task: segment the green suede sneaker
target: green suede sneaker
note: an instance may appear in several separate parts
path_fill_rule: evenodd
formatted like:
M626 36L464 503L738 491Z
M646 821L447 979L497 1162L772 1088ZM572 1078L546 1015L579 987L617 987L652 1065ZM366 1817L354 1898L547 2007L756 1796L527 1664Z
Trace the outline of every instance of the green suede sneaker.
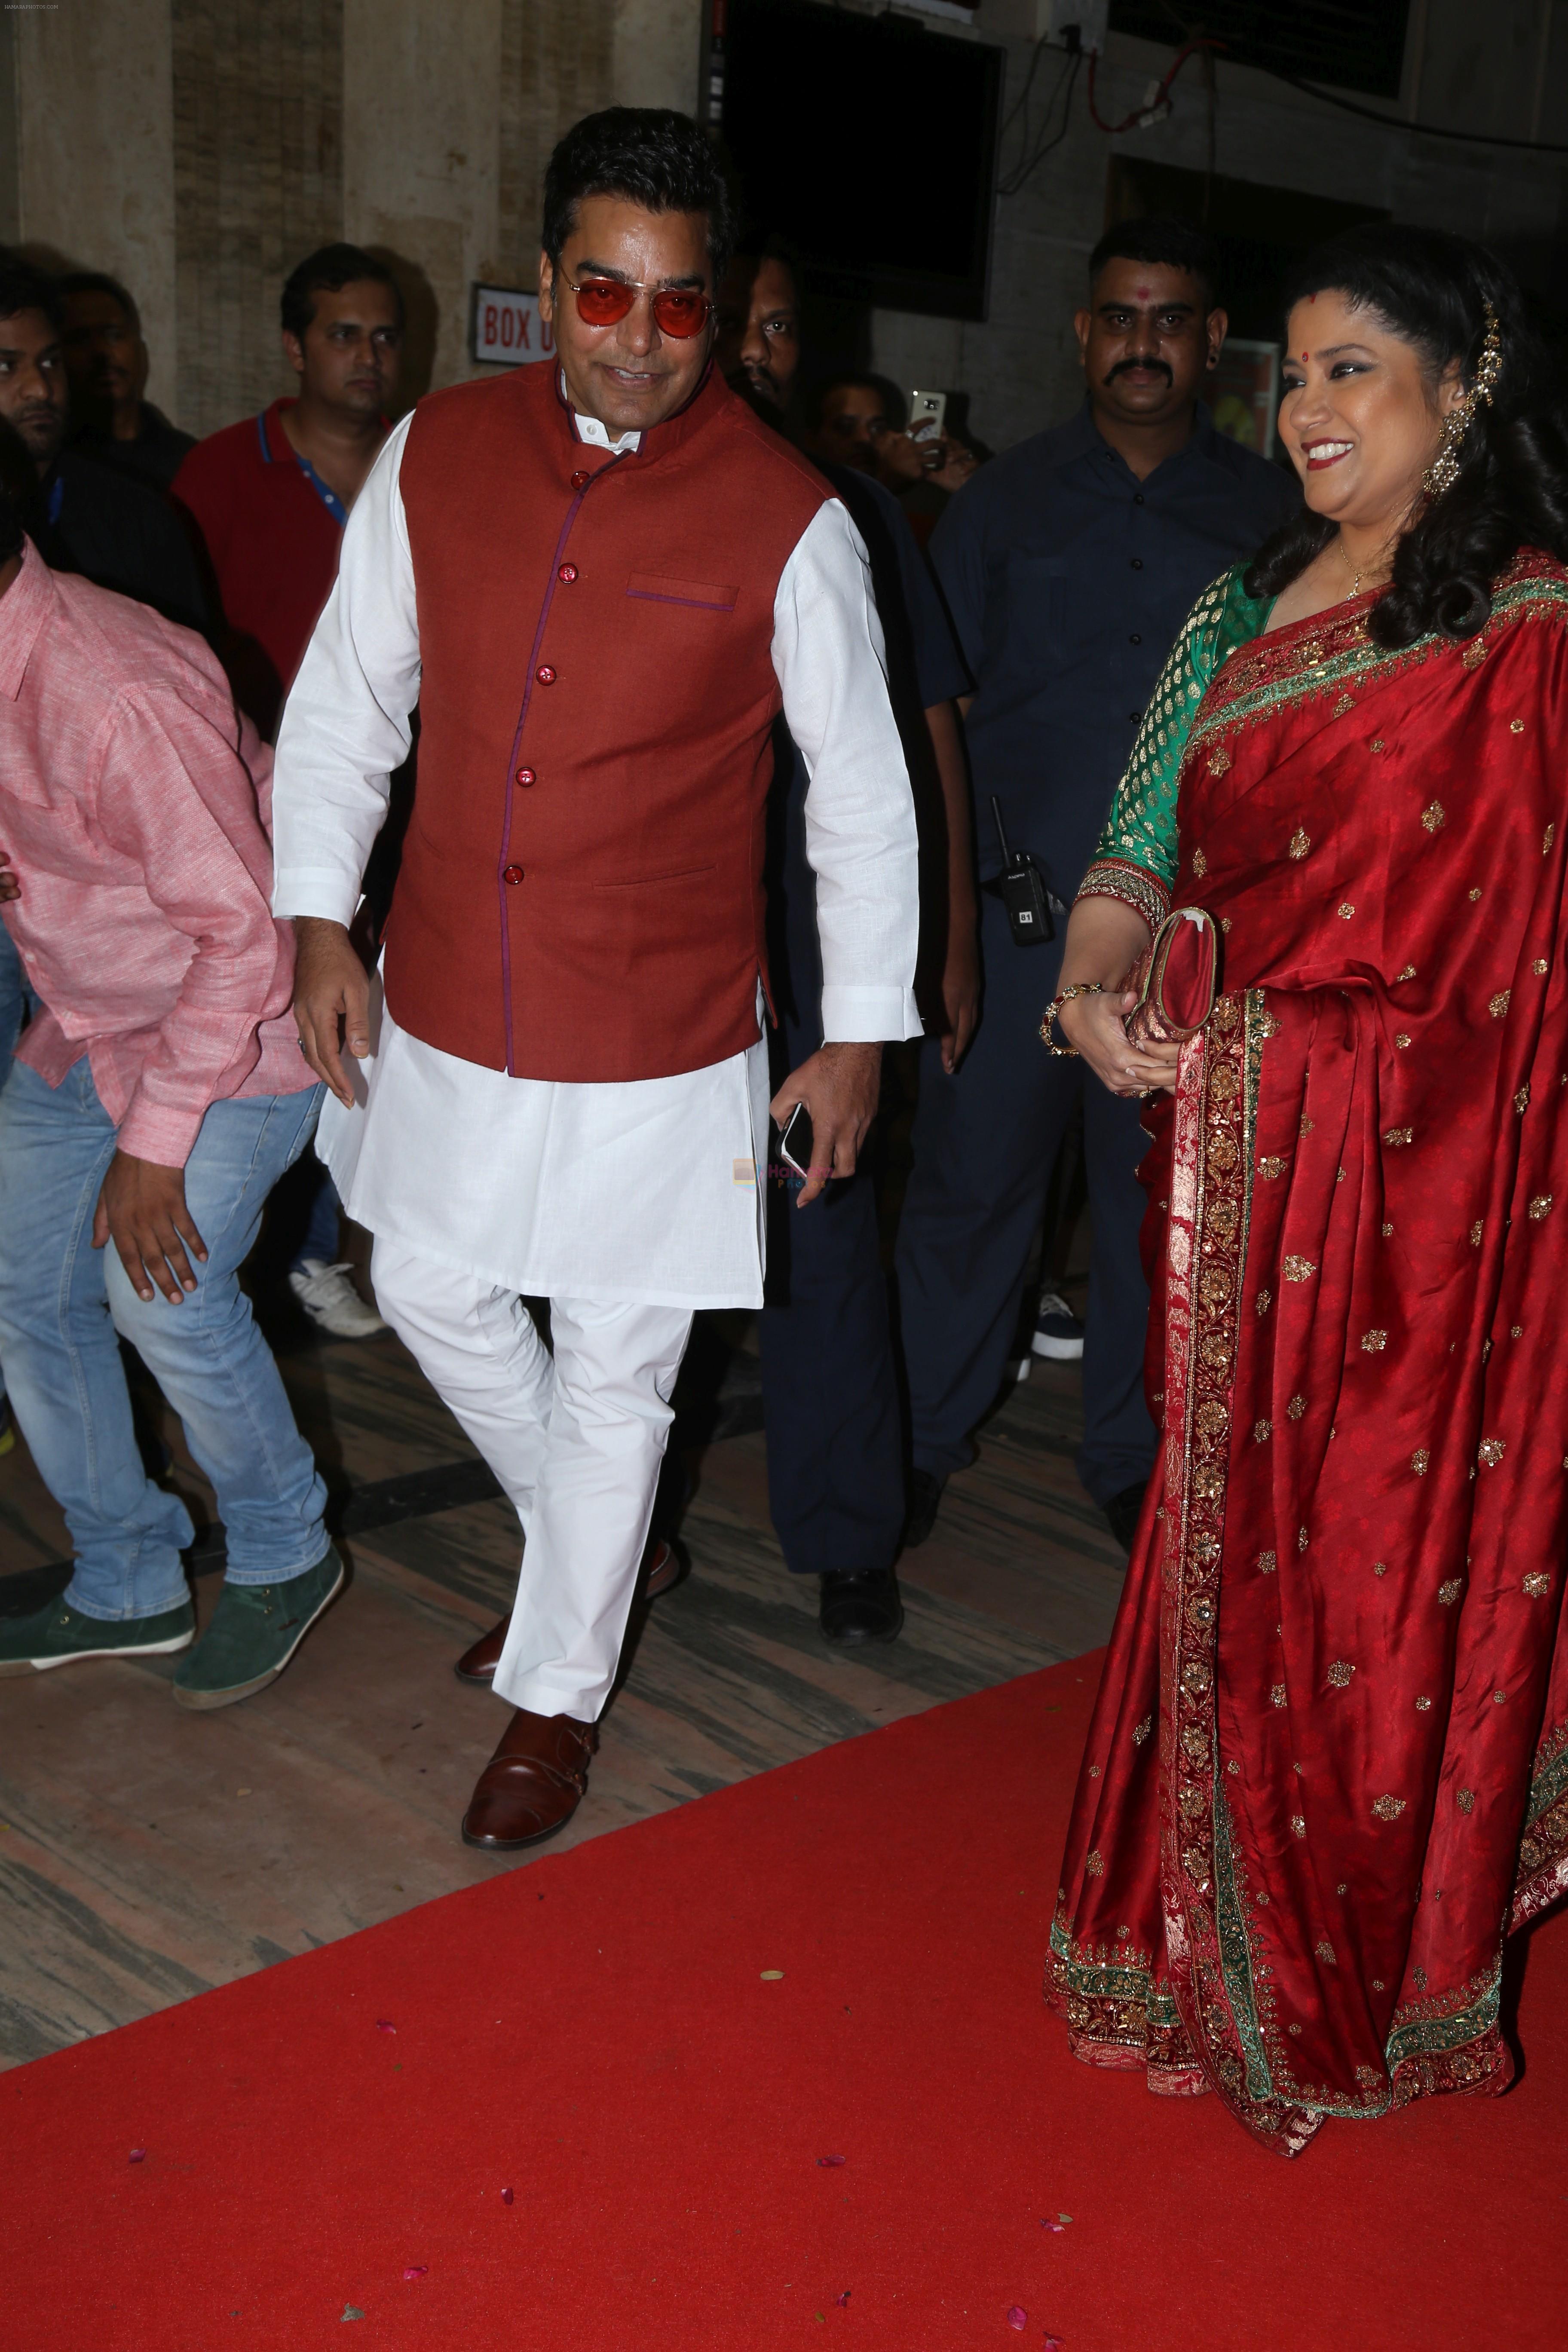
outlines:
M83 1615L60 1598L27 1616L0 1620L0 1677L43 1671L89 1659L163 1655L184 1650L193 1643L195 1630L194 1610L188 1601L166 1612L141 1618L110 1622Z
M261 1690L282 1672L307 1632L338 1593L345 1574L336 1549L330 1545L322 1559L302 1574L279 1583L258 1587L224 1583L214 1617L187 1659L175 1671L173 1687L175 1703L190 1710L214 1709L237 1703Z

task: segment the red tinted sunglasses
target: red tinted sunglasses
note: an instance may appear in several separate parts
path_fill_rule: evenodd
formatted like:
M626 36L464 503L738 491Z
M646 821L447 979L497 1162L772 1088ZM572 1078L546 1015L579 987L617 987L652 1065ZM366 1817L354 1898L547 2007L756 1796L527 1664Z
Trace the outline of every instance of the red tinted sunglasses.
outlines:
M653 320L662 333L681 341L697 335L708 321L712 307L708 298L701 293L665 288L655 289L630 280L595 278L577 283L564 280L574 293L579 319L592 327L605 327L627 317L638 294L648 293Z

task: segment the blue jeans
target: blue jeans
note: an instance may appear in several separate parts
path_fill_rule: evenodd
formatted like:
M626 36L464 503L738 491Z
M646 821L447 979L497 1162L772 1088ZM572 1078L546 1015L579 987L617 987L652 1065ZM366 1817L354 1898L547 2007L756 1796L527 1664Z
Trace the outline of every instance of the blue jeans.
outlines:
M18 953L8 930L0 922L0 1090L5 1087L29 1000L29 992ZM5 1400L4 1366L0 1362L0 1405Z
M153 1615L183 1604L189 1595L180 1555L195 1538L184 1502L147 1480L138 1449L116 1332L131 1342L182 1421L192 1454L212 1483L227 1537L227 1578L237 1584L275 1584L304 1571L323 1556L325 1489L237 1276L255 1241L268 1192L312 1138L321 1089L220 1101L209 1107L184 1172L186 1204L210 1255L205 1265L193 1262L198 1287L178 1304L137 1298L112 1243L100 1252L90 1245L94 1211L117 1141L83 1055L57 1089L18 1061L0 1097L0 1343L16 1416L40 1474L65 1512L76 1556L68 1601L84 1615L117 1622Z

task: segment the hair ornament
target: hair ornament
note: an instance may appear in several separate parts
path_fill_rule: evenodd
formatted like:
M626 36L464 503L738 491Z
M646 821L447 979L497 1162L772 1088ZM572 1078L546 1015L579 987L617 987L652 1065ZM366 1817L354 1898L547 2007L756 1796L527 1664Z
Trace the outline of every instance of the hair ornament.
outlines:
M1490 301L1483 301L1486 331L1474 381L1446 419L1437 455L1423 477L1423 488L1428 499L1437 499L1452 487L1459 473L1459 450L1481 403L1490 405L1501 371L1501 341L1499 318Z

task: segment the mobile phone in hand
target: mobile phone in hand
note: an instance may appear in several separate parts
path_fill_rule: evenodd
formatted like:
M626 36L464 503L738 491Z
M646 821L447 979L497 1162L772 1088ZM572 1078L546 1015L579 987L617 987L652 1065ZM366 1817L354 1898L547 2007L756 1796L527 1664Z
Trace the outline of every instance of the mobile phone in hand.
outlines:
M916 388L910 392L909 436L920 443L934 443L942 437L945 418L946 394L942 392L926 392Z
M814 1143L814 1134L811 1118L805 1103L797 1102L781 1131L780 1145L781 1157L793 1171L803 1178L809 1178Z

